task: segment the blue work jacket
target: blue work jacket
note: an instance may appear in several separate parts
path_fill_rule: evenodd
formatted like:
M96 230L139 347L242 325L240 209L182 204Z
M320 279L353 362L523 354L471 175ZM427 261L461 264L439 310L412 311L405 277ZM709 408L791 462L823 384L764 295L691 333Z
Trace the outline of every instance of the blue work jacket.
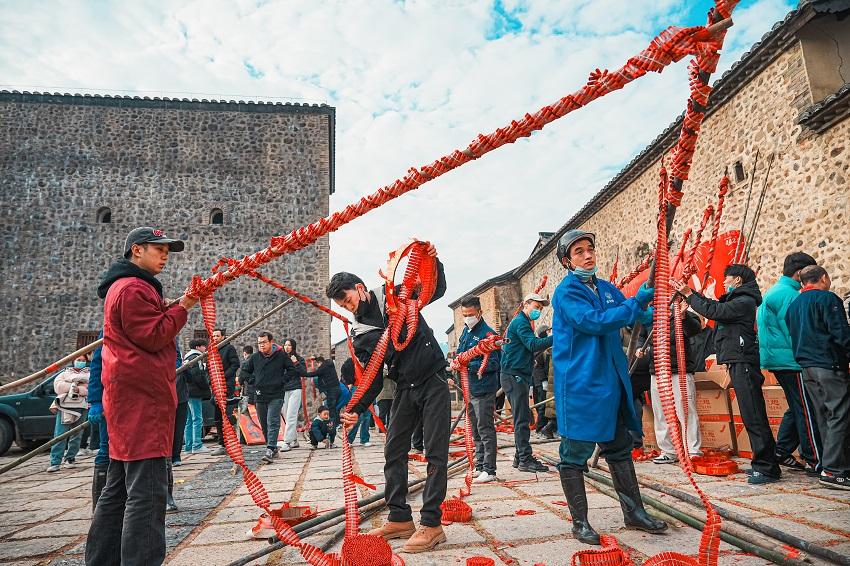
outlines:
M468 367L470 395L478 397L497 392L499 384L500 350L491 351L485 370L481 376L478 375L484 356L480 355L471 360ZM490 334L496 334L482 318L471 330L464 326L456 353L460 354L477 346L480 340L485 338Z
M611 283L593 277L599 293L599 297L570 272L557 287L553 296L553 345L552 358L554 382L554 394L559 434L568 439L595 442L607 442L613 440L619 410L629 430L643 431L634 410L627 361L620 336L620 329L633 323L642 310L636 299L627 298Z

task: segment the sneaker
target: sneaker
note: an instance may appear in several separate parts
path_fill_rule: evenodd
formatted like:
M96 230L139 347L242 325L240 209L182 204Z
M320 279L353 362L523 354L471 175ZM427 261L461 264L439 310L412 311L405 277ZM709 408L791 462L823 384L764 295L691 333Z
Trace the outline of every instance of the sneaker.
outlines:
M311 442L311 439L309 434L309 430L305 430L302 434L303 438L308 442Z
M292 450L292 446L287 443L283 442L278 444L278 450L281 452L287 452Z
M276 450L270 449L272 448L267 448L262 460L267 463L272 463L272 462L276 455Z
M473 481L473 483L486 483L491 482L496 479L496 474L490 474L485 471L476 477Z
M748 473L748 483L751 484L761 485L762 484L774 483L780 481L779 477L768 476L754 470L749 470L753 473Z
M549 468L538 461L536 458L533 457L528 460L520 462L517 469L524 472L533 472L533 473L549 471Z
M327 445L329 449L334 449L339 447L334 443L330 443Z
M190 452L193 454L211 454L211 450L208 448L202 445L200 448L194 449Z
M847 476L836 475L823 471L820 478L819 483L824 486L833 489L850 490L850 478Z
M371 447L372 445L372 443L367 441L368 442L363 443L362 441L360 444L361 447Z
M72 469L76 468L75 461L75 459L71 458L72 459L68 459L64 462L63 467L67 469Z
M176 505L175 503L171 502L172 503L167 503L166 509L166 513L168 514L173 513L179 511L179 509Z
M182 464L181 460L177 460L172 462L172 467L180 467Z
M85 448L80 450L78 455L82 457L91 457L93 453L91 449L87 448Z
M473 472L473 477L476 478L482 474L483 472L484 474L484 470L479 468L476 468Z
M654 464L676 464L679 462L677 457L673 456L670 456L666 454L662 454L652 460Z
M311 451L315 450L319 447L316 445L311 444L309 448Z
M797 460L793 455L789 455L785 457L781 457L779 454L776 455L777 463L781 465L797 471L805 471L806 467L803 463Z
M414 448L413 448L408 452L411 454L415 454L420 455L424 453L424 451L420 449Z
M515 452L515 454L512 465L514 468L518 468L519 466L519 459L517 454Z
M220 445L217 449L211 452L211 456L220 456L228 454L225 448L226 447L221 446Z
M48 472L58 472L60 469L60 465L51 465L45 470Z
M821 478L821 470L807 463L806 465L805 472L806 476L808 477Z
M299 446L297 439L290 442L288 443L291 449L292 448L298 448Z

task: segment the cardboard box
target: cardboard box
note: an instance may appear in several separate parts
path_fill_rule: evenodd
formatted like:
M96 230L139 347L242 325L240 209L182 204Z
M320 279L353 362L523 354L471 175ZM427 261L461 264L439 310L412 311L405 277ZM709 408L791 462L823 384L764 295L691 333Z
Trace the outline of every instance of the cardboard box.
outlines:
M735 421L734 426L736 440L737 452L740 457L749 458L753 457L752 449L748 435L743 424ZM776 438L781 423L781 419L773 418L769 418L769 425L773 434L774 438Z
M735 449L735 445L734 424L729 420L725 421L715 422L700 419L700 429L702 437L702 447L713 449Z
M642 426L644 434L643 441L645 449L657 449L657 441L654 428L654 419L652 405L643 405L642 422Z
M779 386L767 386L762 388L768 419L781 419L788 409L788 406L783 389ZM741 422L740 410L735 393L733 388L729 390L733 420L736 422Z
M694 375L694 379L696 383L703 382L712 382L724 389L728 388L731 384L731 380L728 373L724 365L722 370L714 370L713 366L712 371L702 372L696 372Z
M706 363L706 367L707 371L726 371L726 364L716 364L716 354L712 354L707 357L705 361Z
M731 420L730 399L728 390L719 387L713 382L698 382L696 385L695 408L698 415L703 416L721 416L725 418L719 420Z
M764 387L771 386L778 386L779 384L778 380L772 372L762 369L761 371L765 379L763 385Z

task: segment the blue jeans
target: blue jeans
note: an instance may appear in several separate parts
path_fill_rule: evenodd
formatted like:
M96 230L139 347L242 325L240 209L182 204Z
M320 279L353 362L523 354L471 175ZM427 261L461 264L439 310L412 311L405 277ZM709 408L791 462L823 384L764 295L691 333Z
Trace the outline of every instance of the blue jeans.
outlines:
M779 456L784 458L792 454L799 447L800 457L814 469L819 469L822 456L821 438L811 400L804 384L801 372L790 370L772 370L785 394L788 408L784 415L777 435L776 446L776 451Z
M370 423L371 412L367 410L360 415L357 422L348 434L348 440L349 444L353 443L359 428L360 434L360 443L364 444L370 441L369 427Z
M165 522L168 487L168 473L167 458L153 458L128 462L112 460L109 465L106 484L96 506L87 538L85 564L92 566L148 566L161 564L166 556Z
M279 398L266 401L257 401L255 404L259 421L266 443L267 448L272 449L277 449L277 440L279 435L281 422L281 410L284 405L284 398Z
M78 431L65 441L56 444L52 446L50 454L50 466L59 465L63 459L70 460L75 458L79 450L83 431ZM70 424L62 424L61 419L62 415L61 410L56 416L56 422L54 432L54 438L63 434L85 422L87 418L87 410L83 409L81 416L78 420ZM64 450L67 442L67 452Z
M108 465L110 461L109 454L109 438L106 420L104 417L97 426L99 427L100 445L100 449L95 457L94 462L95 466L104 465Z
M203 427L203 400L200 398L188 398L189 413L184 430L184 451L188 453L202 447Z

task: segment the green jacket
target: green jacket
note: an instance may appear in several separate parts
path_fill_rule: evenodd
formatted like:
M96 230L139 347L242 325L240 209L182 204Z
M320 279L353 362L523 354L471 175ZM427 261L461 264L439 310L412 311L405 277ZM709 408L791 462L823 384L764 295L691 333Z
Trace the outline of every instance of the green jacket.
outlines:
M783 275L777 283L768 290L763 297L763 302L757 311L757 321L760 350L760 364L762 368L769 370L787 370L800 371L801 367L796 362L793 355L790 334L785 318L789 306L799 295L801 283Z
M542 339L536 336L529 318L522 310L510 323L506 335L510 342L502 346L501 362L501 373L520 376L530 383L533 370L533 353L551 347L553 343L553 335Z

